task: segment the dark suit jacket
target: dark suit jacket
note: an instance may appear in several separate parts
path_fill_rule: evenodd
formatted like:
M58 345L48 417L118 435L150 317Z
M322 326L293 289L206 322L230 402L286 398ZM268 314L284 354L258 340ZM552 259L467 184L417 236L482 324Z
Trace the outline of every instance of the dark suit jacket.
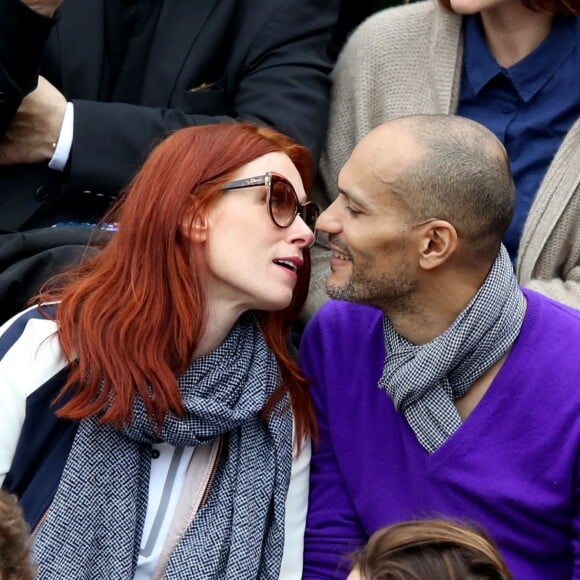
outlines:
M74 103L74 140L67 169L63 174L49 170L45 165L0 167L0 230L26 229L65 220L92 221L99 218L140 166L149 150L167 133L185 126L245 118L274 126L312 149L317 159L326 130L330 63L327 46L338 9L338 0L164 0L144 77L144 87L138 103L100 102L104 44L104 0L64 0L55 22L33 13L17 0L0 0L0 129L4 131L22 98L35 87L38 73L43 75Z

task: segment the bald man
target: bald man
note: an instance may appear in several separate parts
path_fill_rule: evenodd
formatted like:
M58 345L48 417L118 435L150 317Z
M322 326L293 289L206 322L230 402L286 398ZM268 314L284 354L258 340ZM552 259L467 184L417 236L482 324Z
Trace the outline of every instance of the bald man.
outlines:
M505 149L491 132L474 122L458 117L424 115L393 120L374 129L357 146L339 174L339 196L319 218L317 227L328 235L331 250L326 288L331 299L307 325L301 347L301 363L310 381L321 435L312 459L310 498L305 547L304 578L346 578L350 554L380 527L408 519L446 517L477 522L493 535L517 580L580 579L580 504L580 313L518 286L502 238L513 214L515 194Z

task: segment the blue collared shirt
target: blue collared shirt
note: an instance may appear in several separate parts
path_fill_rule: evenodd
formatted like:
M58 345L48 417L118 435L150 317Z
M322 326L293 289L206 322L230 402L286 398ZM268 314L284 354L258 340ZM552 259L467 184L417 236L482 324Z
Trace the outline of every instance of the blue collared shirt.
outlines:
M507 69L500 66L489 51L479 15L465 17L465 44L459 104L457 114L475 120L490 129L503 143L509 156L517 192L515 215L503 240L511 257L515 261L523 227L536 193L550 163L566 134L580 114L580 17L556 15L549 35L535 50L523 59Z

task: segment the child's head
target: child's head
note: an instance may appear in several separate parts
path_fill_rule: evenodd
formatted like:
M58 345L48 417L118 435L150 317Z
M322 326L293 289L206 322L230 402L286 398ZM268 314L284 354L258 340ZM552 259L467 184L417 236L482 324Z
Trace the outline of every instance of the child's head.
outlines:
M441 520L423 520L395 524L377 531L372 535L364 549L354 555L352 571L347 580L512 580L512 576L490 537L483 532L456 522Z
M30 543L28 527L24 519L22 511L16 500L15 496L10 495L0 488L0 580L33 580L34 576L29 560L30 550Z

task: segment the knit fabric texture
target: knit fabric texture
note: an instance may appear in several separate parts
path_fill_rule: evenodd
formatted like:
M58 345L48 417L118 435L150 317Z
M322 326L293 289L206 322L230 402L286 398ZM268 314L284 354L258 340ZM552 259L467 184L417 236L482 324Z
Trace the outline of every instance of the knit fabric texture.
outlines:
M290 479L292 456L292 417L286 397L264 422L259 419L260 412L280 382L279 367L256 322L247 314L237 324L223 343L213 352L194 361L179 382L185 409L184 416L167 415L159 435L146 414L142 400L135 401L133 422L121 431L90 418L81 422L56 495L36 538L34 553L40 579L78 580L87 578L128 579L134 576L147 506L152 442L164 441L176 446L199 446L223 436L225 445L216 477L207 499L177 545L168 562L166 577L174 579L201 579L278 578L283 553L285 501Z
M461 419L453 402L467 393L475 381L494 365L510 348L519 334L525 315L525 299L517 284L507 250L503 245L486 279L475 295L444 333L424 345L414 345L397 332L386 315L383 319L387 355L383 373L378 386L387 391L398 411L403 413L421 445L430 453L439 448L461 425Z

